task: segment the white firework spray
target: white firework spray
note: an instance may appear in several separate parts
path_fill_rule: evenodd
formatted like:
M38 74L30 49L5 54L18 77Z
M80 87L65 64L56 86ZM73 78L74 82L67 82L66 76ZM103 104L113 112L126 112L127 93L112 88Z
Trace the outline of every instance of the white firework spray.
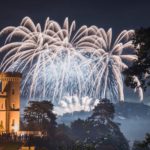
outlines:
M99 99L107 97L114 101L119 100L124 101L123 82L122 71L129 66L124 62L132 62L138 58L134 53L133 45L130 39L135 32L132 30L126 30L122 31L114 42L112 42L112 29L110 29L106 32L103 28L99 28L95 26L88 27L84 25L77 30L75 20L70 25L67 17L65 20L63 26L61 26L55 21L47 18L43 30L38 22L36 25L29 17L25 17L19 26L15 27L10 26L5 28L1 31L0 35L7 34L5 45L0 48L0 52L3 52L5 55L1 63L1 70L8 72L10 71L23 73L22 94L29 97L29 99L48 99L52 100L54 104L61 104L61 101L67 96L73 97L75 95L83 102L83 97L87 96L92 99ZM124 49L129 49L133 52L131 53L124 55ZM142 101L142 89L138 88L138 91Z

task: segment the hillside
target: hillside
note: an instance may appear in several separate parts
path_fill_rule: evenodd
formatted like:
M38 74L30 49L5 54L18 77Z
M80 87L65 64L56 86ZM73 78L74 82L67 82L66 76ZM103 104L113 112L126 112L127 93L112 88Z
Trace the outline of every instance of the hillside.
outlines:
M150 106L146 105L142 103L135 103L125 102L123 103L119 103L115 104L115 111L116 109L115 120L116 122L120 123L120 126L121 130L126 137L129 141L132 146L133 141L136 140L140 140L144 138L145 134L145 133L150 132ZM79 118L81 119L85 119L89 116L90 116L92 112L88 112L83 111L79 112L75 112L70 114L69 113L65 114L62 116L58 116L58 123L64 123L69 125L71 122Z

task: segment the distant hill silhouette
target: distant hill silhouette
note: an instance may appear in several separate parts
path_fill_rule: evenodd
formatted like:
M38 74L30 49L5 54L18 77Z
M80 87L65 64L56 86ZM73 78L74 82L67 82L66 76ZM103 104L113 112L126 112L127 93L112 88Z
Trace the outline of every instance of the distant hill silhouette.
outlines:
M115 117L122 120L123 119L132 119L130 118L139 119L149 119L150 117L150 106L146 105L143 103L137 103L125 102L121 102L123 103L119 103L115 104ZM77 111L72 113L67 113L62 116L58 116L58 122L60 123L64 123L68 124L73 121L78 119L79 118L84 120L89 116L90 116L92 112L81 111Z
M130 147L133 144L134 140L143 140L146 133L150 133L150 106L143 104L144 103L122 102L124 103L119 103L115 104L115 112L116 110L115 117L115 122L117 122L120 124L120 128L123 133L130 143ZM79 118L84 120L92 114L92 112L91 112L79 111L81 112L67 113L62 116L58 116L58 123L64 123L68 125L70 125L71 122L78 119Z
M133 118L133 117L138 119L139 118L145 119L150 118L150 106L146 105L143 103L134 103L128 102L124 102L122 103L118 103L115 105L116 115L120 115L126 118Z

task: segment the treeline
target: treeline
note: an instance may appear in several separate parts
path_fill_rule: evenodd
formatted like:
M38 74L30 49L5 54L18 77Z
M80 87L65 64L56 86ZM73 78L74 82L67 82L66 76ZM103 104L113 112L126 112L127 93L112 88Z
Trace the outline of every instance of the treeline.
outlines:
M40 140L37 139L37 144L35 140L31 140L35 142L26 142L31 144L37 145L37 148L41 150L43 148L48 149L59 150L63 149L64 150L129 150L128 142L127 141L121 132L117 123L113 121L115 112L114 105L107 99L101 99L98 104L93 110L92 115L85 120L78 119L72 122L70 126L63 124L57 124L56 120L56 116L53 112L53 106L51 102L47 101L31 101L28 107L25 108L24 113L24 122L22 123L24 130L39 131L43 134L43 138Z

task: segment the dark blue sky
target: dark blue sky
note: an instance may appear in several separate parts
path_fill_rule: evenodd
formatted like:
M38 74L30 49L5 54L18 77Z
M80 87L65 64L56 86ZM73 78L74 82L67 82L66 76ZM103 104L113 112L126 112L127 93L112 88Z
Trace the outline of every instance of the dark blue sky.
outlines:
M76 20L78 26L85 24L88 25L96 25L100 27L105 27L103 28L107 29L111 26L117 34L119 32L123 29L136 28L142 27L141 26L145 27L150 26L150 0L0 0L0 29L6 26L11 25L18 25L21 20L24 16L29 16L33 18L37 22L44 23L46 17L49 16L50 18L62 23L65 17L69 17L72 20Z

